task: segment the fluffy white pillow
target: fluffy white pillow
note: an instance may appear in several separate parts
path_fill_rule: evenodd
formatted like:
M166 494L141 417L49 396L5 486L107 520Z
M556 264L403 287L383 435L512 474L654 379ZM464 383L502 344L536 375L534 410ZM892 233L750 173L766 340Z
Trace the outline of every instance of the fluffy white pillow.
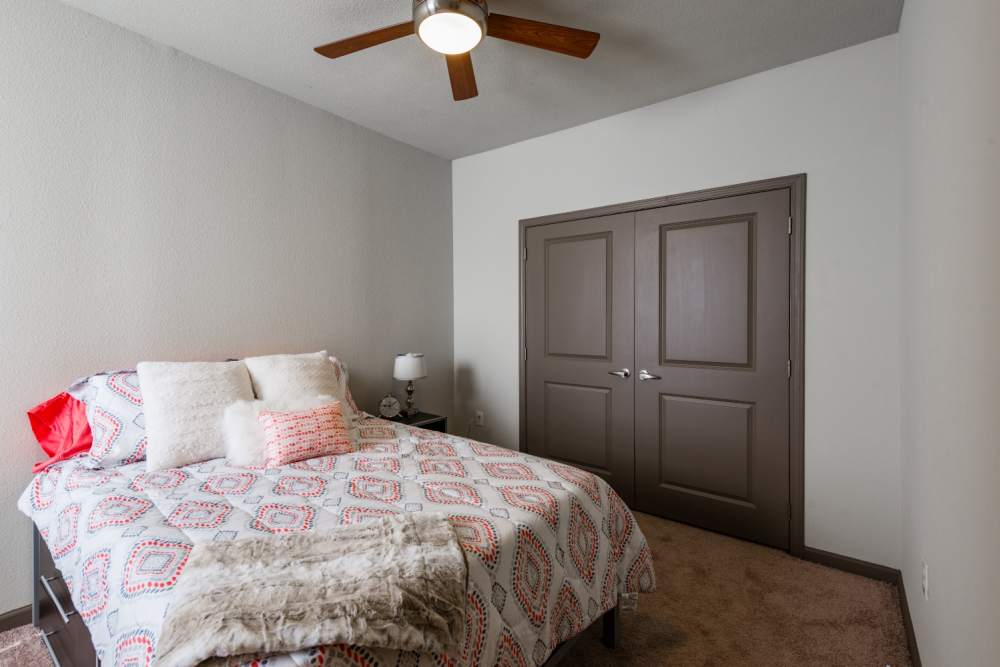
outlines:
M342 407L344 416L351 424L357 416L346 397L347 391L346 379L324 350L314 353L291 355L289 354L251 357L244 360L249 371L256 397L261 400L291 401L311 398L322 395L331 396L343 403Z
M286 401L279 400L265 401L238 401L225 408L223 421L226 440L226 457L231 464L238 467L256 467L264 465L267 457L264 429L257 417L262 410L287 412L312 409L336 401L333 396L327 395Z
M153 471L176 467L221 457L226 454L223 415L225 408L236 401L253 399L253 391L250 378L245 363L238 362L142 362L136 366L144 402L147 442L146 454L147 470Z

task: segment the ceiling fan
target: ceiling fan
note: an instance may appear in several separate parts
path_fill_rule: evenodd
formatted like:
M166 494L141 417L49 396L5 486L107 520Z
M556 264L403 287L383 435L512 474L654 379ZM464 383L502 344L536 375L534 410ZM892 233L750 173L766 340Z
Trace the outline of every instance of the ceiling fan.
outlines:
M343 56L416 33L428 47L445 55L454 98L459 101L476 97L478 93L470 52L480 43L484 35L581 58L588 58L601 38L598 33L489 12L486 0L413 0L413 20L341 40L315 48L316 52L331 59Z

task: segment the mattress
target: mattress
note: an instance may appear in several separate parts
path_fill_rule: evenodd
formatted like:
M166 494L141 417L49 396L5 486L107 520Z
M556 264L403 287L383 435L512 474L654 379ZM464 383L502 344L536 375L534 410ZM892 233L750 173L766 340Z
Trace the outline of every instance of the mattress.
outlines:
M475 441L368 417L359 422L355 453L310 459L275 469L233 468L223 459L149 473L142 462L106 470L88 470L76 457L35 476L17 506L35 522L91 635L99 660L106 665L152 665L158 632L194 543L286 532L319 531L393 513L430 511L447 513L465 552L469 568L466 635L461 655L408 654L369 647L325 646L267 658L268 667L316 665L539 665L562 642L576 634L618 603L619 596L651 591L655 585L651 553L628 507L602 479L580 469Z

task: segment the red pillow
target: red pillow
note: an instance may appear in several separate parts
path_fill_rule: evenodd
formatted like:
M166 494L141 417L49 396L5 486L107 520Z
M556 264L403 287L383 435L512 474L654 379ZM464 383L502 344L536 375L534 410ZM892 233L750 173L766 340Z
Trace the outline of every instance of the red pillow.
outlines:
M265 467L270 468L306 459L330 455L350 453L353 449L348 429L344 419L340 402L335 402L311 409L285 412L264 410L257 415L264 432L266 458Z
M55 463L89 450L92 445L92 433L86 417L85 404L68 393L64 392L30 409L27 414L32 430L43 451L49 455L50 459L35 464L32 472L40 472Z

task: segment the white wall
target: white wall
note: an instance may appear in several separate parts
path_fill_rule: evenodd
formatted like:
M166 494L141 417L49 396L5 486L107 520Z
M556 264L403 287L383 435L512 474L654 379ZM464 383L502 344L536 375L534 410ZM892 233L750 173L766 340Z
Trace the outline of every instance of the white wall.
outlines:
M64 388L72 379L100 369L127 367L142 359L218 359L249 354L329 348L351 363L357 398L368 408L391 386L391 365L394 352L416 349L428 354L431 376L417 391L423 407L446 413L452 402L452 372L450 171L448 163L49 0L0 0L0 295L0 375L6 382L0 407L0 613L29 602L30 526L13 506L40 454L30 434L23 411Z
M806 338L806 544L895 567L900 559L899 285L900 235L897 38L892 36L561 132L453 162L456 412L464 416L477 407L486 410L489 429L476 435L515 448L518 440L518 269L517 232L519 219L802 172L808 172Z
M965 0L951 4L930 0L906 0L900 33L905 115L903 295L903 345L903 576L924 665L1000 665L1000 347L1000 39L1000 4L995 0ZM930 596L925 602L921 594L922 561L928 564Z

